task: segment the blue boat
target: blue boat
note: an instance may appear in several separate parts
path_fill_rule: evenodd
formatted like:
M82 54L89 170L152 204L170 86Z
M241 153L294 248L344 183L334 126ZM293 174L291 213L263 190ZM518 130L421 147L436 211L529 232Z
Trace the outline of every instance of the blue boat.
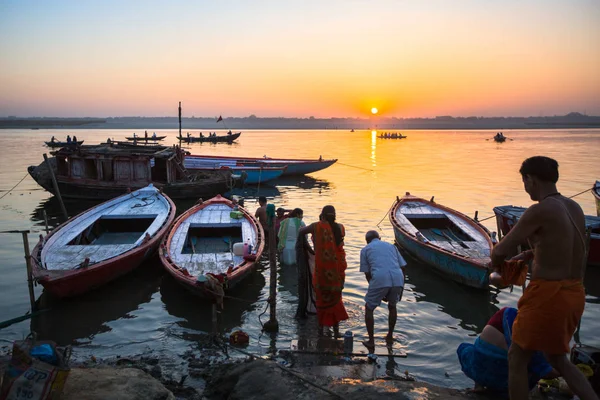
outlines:
M218 162L196 158L186 157L184 160L184 167L190 171L203 171L210 170L227 169L231 170L234 176L236 175L240 177L245 184L255 184L264 183L275 179L281 176L286 171L286 166L273 167L267 166L260 166L252 165L248 166L244 165L235 165L234 163L226 162Z
M393 227L397 245L406 251L419 261L426 265L460 283L478 289L488 289L490 271L487 266L491 261L490 257L493 244L489 234L478 224L467 216L456 211L433 202L412 196L408 193L404 197L398 198L390 213L390 221Z

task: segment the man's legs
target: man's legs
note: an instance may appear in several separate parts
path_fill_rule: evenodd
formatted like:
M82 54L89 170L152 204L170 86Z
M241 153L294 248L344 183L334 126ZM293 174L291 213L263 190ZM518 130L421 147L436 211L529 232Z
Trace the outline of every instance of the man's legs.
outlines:
M368 335L368 340L362 343L368 348L374 347L374 309L371 309L367 303L365 306L365 323Z
M548 361L561 375L567 383L572 391L583 400L598 400L598 396L596 395L589 382L578 368L567 359L566 355L551 355L545 354Z
M513 342L510 347L508 352L509 372L509 394L511 400L527 400L529 397L528 374L527 367L533 352L523 349Z
M397 319L397 310L396 303L391 304L391 301L388 305L389 315L389 328L388 333L385 339L387 343L392 343L394 339L393 334L395 327Z

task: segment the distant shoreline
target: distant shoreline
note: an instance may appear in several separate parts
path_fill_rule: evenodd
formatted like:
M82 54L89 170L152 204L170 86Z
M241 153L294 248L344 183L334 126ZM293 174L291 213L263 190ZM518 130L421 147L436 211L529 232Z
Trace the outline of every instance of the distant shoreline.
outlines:
M369 129L389 131L416 130L478 130L487 129L500 130L523 129L581 129L600 128L600 116L589 116L577 113L571 113L564 116L540 117L459 117L443 116L432 118L381 118L373 119L339 118L320 119L316 118L261 118L253 116L224 118L222 122L217 123L215 118L182 118L182 131L199 130L246 130L250 129L271 130L281 129L300 130L365 130ZM144 130L178 129L179 123L177 117L120 117L98 118L53 118L47 117L27 118L9 117L0 119L0 129L119 129Z

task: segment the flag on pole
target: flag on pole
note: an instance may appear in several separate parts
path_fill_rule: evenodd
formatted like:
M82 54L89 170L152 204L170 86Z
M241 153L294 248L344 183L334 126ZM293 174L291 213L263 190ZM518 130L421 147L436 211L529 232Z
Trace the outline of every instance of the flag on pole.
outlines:
M222 116L219 116L219 117L216 122L218 123L219 122L223 120Z

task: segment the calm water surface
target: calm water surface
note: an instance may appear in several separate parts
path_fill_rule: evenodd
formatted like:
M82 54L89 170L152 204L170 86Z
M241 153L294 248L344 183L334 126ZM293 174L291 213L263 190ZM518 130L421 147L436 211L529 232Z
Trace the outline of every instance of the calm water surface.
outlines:
M546 155L557 159L560 165L559 191L568 196L589 188L600 175L600 130L537 130L533 131L504 131L513 140L499 145L490 140L495 131L405 131L408 140L381 140L369 131L245 131L236 144L193 144L189 150L198 154L311 158L339 158L338 164L310 176L281 179L273 183L237 191L246 196L248 209L255 210L258 195L265 195L279 207L303 207L306 223L315 222L323 205L332 204L337 208L338 221L345 225L348 267L344 298L350 319L341 326L342 331L350 329L359 337L366 334L363 322L363 298L367 285L363 274L359 273L359 251L364 245L364 233L379 226L384 240L393 241L393 233L386 215L396 196L407 192L427 198L435 195L436 201L470 215L478 209L480 218L491 216L493 206L509 204L527 206L532 203L523 190L518 169L523 159L533 155ZM165 274L155 259L133 273L93 293L67 301L54 301L42 294L41 286L36 288L36 294L51 310L33 319L0 330L0 347L22 337L31 329L62 344L73 344L78 357L128 355L150 352L177 356L192 348L199 335L210 330L210 306L185 292ZM408 268L406 289L398 310L397 336L409 357L397 360L400 374L407 370L421 380L458 388L469 386L471 382L461 373L455 351L460 342L472 341L495 311L504 306L516 306L521 290L484 293L474 292L426 270L423 266L411 262ZM26 166L39 164L46 149L42 143L53 135L62 140L68 132L89 145L110 138L121 140L133 130L0 130L0 186L0 197L25 177L15 190L0 200L0 224L2 230L29 229L31 247L44 230L43 209L48 212L51 227L61 222L58 202L26 175ZM274 340L261 333L258 317L263 312L268 295L269 271L264 265L233 294L245 302L226 299L220 327L224 333L241 328L253 337L249 350L264 353L270 345L285 350L300 331L316 334L314 317L301 326L294 320L297 298L295 270L283 270L279 276L278 313L280 332ZM22 238L16 234L1 234L0 242L0 321L20 316L29 309ZM580 336L585 344L600 346L600 269L588 269L586 306ZM376 313L376 335L382 337L387 331L387 309L377 308ZM588 192L575 198L588 215L595 212L592 195ZM65 204L71 216L92 206L94 202L70 201ZM175 143L176 130L156 132L169 135L167 144ZM180 213L194 202L177 202ZM494 218L483 223L492 230L496 230Z

